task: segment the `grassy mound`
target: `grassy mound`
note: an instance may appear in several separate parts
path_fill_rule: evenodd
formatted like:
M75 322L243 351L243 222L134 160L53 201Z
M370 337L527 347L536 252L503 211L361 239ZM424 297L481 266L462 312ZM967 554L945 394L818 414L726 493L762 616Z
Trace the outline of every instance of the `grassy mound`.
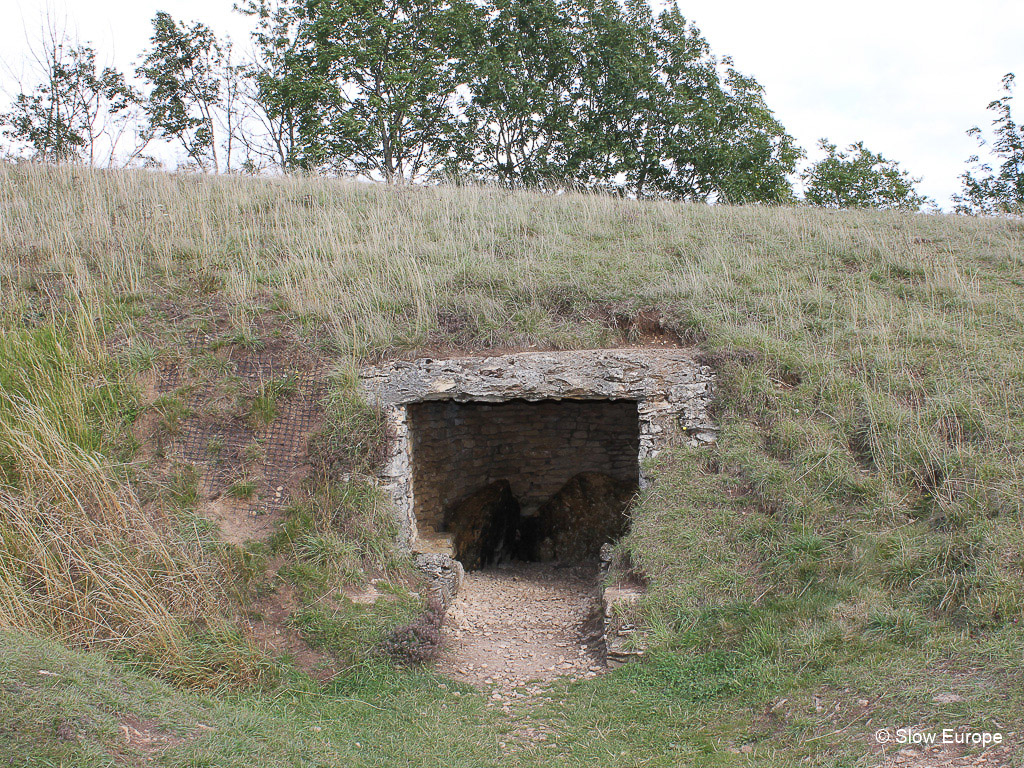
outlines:
M190 537L170 496L133 497L130 435L135 374L187 346L199 366L217 349L259 345L277 333L347 369L380 357L463 350L597 347L668 340L699 347L719 374L716 413L722 436L712 451L675 451L659 460L624 547L652 581L643 615L662 661L696 654L737 686L705 691L710 698L752 690L729 670L820 675L897 647L923 671L925 659L954 665L967 654L1005 684L1024 644L1019 628L1024 612L1024 350L1024 226L1020 221L908 214L644 203L598 196L550 196L476 188L394 188L326 180L213 177L0 164L0 385L0 474L5 512L0 549L0 624L53 630L76 642L139 636L225 602L222 568L209 566L210 544L196 525ZM332 383L330 425L319 438L323 509L297 509L272 549L234 557L290 557L300 592L390 561L346 499L348 473L367 471L375 449L374 417L352 397L350 375ZM691 682L670 663L652 661L630 674ZM317 623L320 636L338 635L329 617Z

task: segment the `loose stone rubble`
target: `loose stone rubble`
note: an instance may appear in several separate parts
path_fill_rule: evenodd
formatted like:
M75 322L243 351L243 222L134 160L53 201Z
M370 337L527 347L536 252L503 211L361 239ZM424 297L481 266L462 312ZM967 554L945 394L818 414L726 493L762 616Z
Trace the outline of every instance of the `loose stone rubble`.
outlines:
M592 677L604 670L597 636L587 634L587 621L596 609L593 588L597 568L593 564L567 567L546 563L513 563L466 574L463 588L449 612L446 621L446 645L437 665L439 670L457 679L484 688L491 701L504 705L513 700L534 695L541 690L540 686L560 676Z

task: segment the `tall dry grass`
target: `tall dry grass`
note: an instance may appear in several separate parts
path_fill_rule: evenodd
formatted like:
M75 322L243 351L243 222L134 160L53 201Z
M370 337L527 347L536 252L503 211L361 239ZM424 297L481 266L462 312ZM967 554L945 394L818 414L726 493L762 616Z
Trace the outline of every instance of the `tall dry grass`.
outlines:
M5 511L0 526L0 626L51 632L74 643L134 649L156 654L176 654L184 635L182 623L209 615L216 605L216 571L200 549L168 537L167 531L155 525L126 486L116 487L102 459L64 440L47 427L37 411L26 403L13 403L12 418L32 425L31 430L7 424L0 430L0 438L20 456L15 468L23 482L17 490L0 486L0 507Z
M132 348L131 322L115 333L109 321L125 303L173 328L175 302L213 301L226 308L239 332L249 332L256 313L270 310L295 327L327 332L331 351L357 360L439 346L589 347L623 341L607 314L656 307L672 327L720 359L722 439L717 456L727 471L711 476L698 499L681 483L677 493L651 496L657 530L639 525L631 543L637 557L660 579L659 594L687 609L701 597L678 587L680 556L714 557L706 542L735 549L718 560L748 564L757 579L722 575L722 594L738 600L745 581L752 594L803 594L809 581L840 586L834 599L862 606L953 613L978 626L1021 616L1024 553L1024 297L1024 226L1018 220L853 211L644 203L594 195L545 196L497 189L381 186L322 179L215 177L0 164L0 279L5 333L58 319L93 325L100 346ZM727 510L711 520L745 534L718 538L688 536L686 505L699 510L728 493L740 495L751 516ZM78 407L60 395L55 412Z
M102 451L126 435L111 434L123 426L111 411L132 391L111 381L111 360L96 325L96 311L77 293L64 310L45 315L30 329L10 323L11 305L3 307L4 333L0 348L0 626L48 632L75 643L133 650L166 657L179 653L185 622L209 616L217 601L217 570L196 542L189 542L145 511L113 459Z

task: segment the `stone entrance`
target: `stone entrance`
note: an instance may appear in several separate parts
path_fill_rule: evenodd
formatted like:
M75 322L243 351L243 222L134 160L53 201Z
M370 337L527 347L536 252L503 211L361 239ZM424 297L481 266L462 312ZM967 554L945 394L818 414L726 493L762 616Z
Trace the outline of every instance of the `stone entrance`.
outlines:
M477 515L479 524L510 525L493 519L494 514L533 520L561 493L584 493L603 481L609 488L634 490L645 485L644 462L671 445L712 443L716 434L707 412L713 375L688 349L593 350L510 354L501 356L395 361L363 371L361 383L368 400L385 410L391 439L382 481L393 497L402 544L419 553L458 555L456 537L460 524L458 504L487 489L492 498L479 499L479 505L495 510L509 501L495 484L506 483L519 510ZM529 523L521 524L519 539L533 537ZM515 547L505 532L495 547ZM484 560L501 553L487 552ZM575 479L577 488L567 487Z
M430 576L447 610L446 639L439 669L462 680L495 689L489 698L507 703L524 686L566 675L595 675L609 659L619 659L628 627L619 619L621 599L614 606L600 587L599 555L627 531L629 502L646 482L645 463L670 446L711 444L716 436L708 414L713 374L687 349L594 350L393 362L363 371L361 383L368 400L384 410L391 442L381 480L392 496L400 528L401 543L412 551L416 564Z
M591 486L614 487L616 496L632 497L639 483L639 420L636 400L552 400L530 401L519 399L501 403L430 401L409 405L407 414L412 462L413 514L416 521L418 547L451 553L469 567L479 559L489 563L507 556L523 560L542 559L540 538L549 538L557 532L541 530L558 522L551 499L568 494L567 483L575 477L582 492ZM486 543L482 559L466 553L472 530L482 525L492 527L495 541ZM613 530L620 526L606 522L601 526Z

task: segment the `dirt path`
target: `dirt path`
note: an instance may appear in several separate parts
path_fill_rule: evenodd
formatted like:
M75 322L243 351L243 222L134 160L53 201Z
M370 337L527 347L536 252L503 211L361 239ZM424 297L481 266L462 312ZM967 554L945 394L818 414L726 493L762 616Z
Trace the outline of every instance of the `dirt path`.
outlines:
M516 563L467 573L460 593L448 614L445 625L445 646L438 664L439 670L457 679L491 691L491 701L502 702L539 693L542 684L564 675L592 677L604 669L600 659L585 637L585 623L593 611L596 565L568 567L534 563Z

